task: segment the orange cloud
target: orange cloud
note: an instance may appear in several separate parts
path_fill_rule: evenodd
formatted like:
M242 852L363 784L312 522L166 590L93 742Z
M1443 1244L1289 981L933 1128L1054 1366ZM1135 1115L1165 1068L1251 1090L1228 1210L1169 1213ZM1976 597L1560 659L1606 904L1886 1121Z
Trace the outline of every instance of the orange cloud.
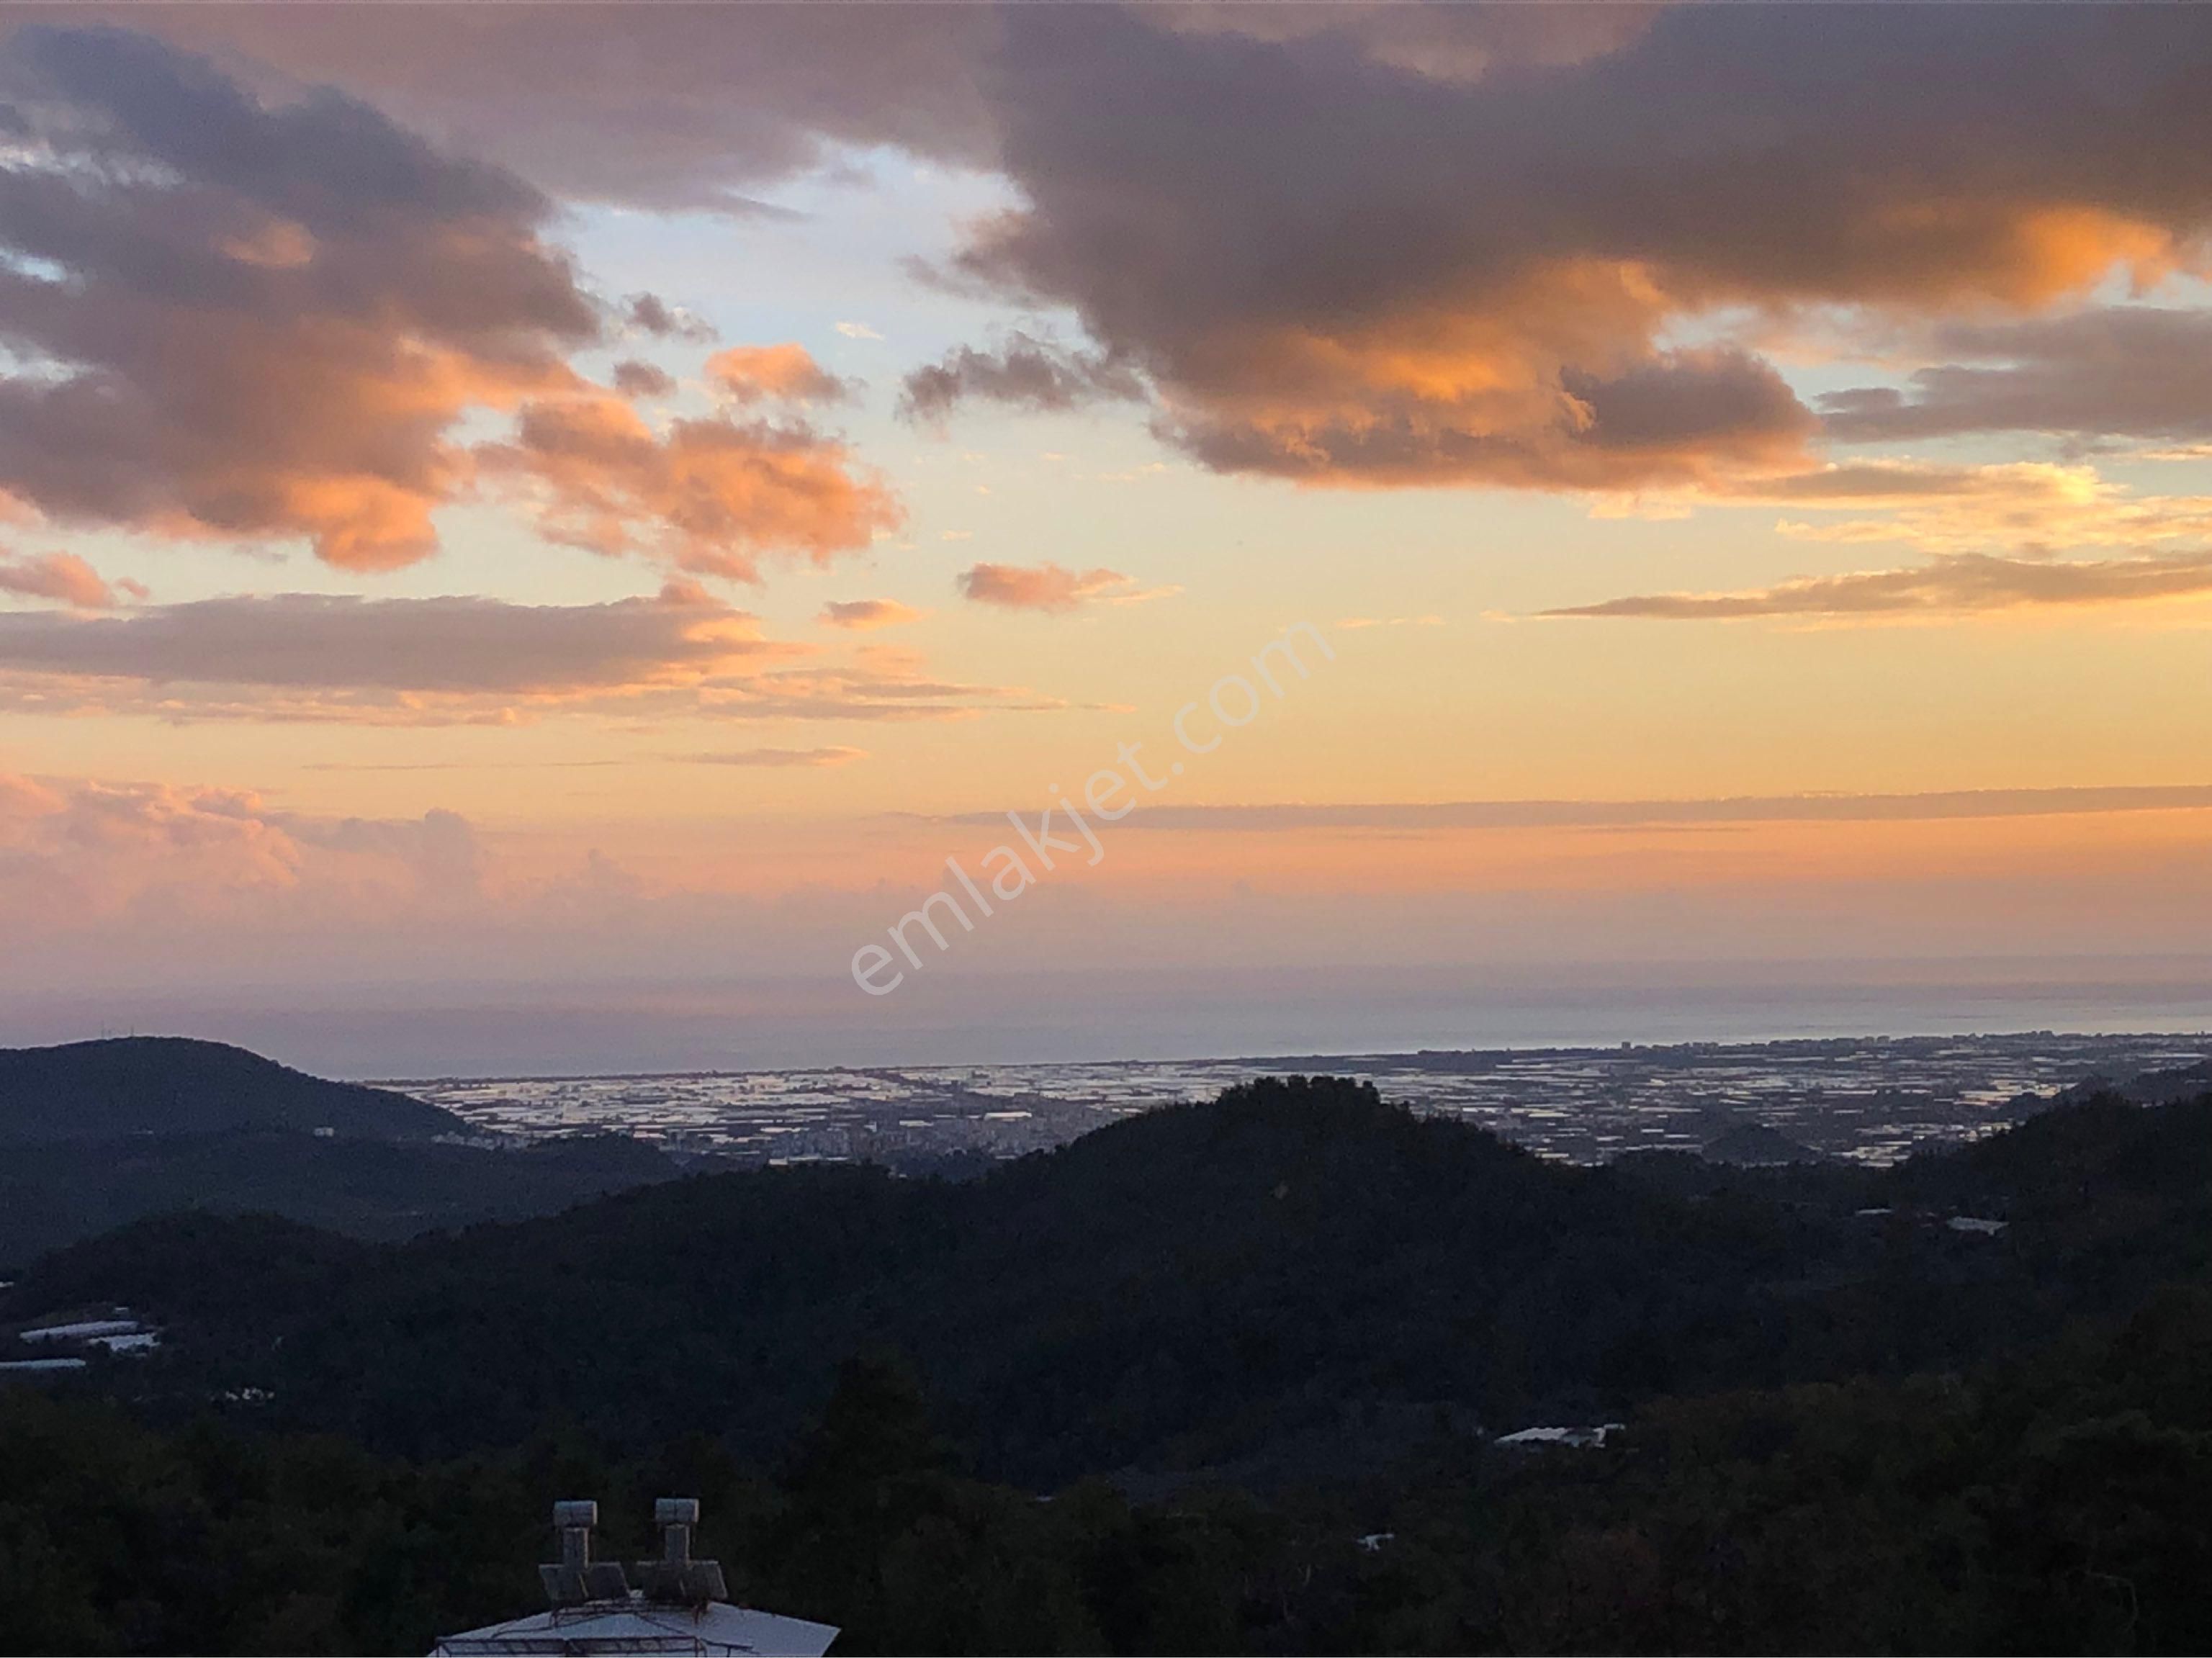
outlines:
M740 404L771 399L798 403L840 401L851 394L848 383L824 371L802 347L790 343L769 346L730 348L708 359L704 372L722 394Z
M722 417L676 420L664 435L655 434L624 400L601 394L533 402L522 410L513 440L479 449L478 459L488 473L526 485L538 501L541 525L552 538L612 556L643 550L665 558L684 571L757 582L762 555L797 553L820 565L901 523L902 513L885 484L853 465L844 446L799 422L741 422Z
M1966 615L2036 607L2105 605L2212 594L2212 554L2065 562L1982 554L1939 555L1928 566L1797 579L1766 589L1727 593L1640 594L1540 613L1556 617L1625 617L1691 620L1796 616L1883 619Z
M1972 467L1932 467L1893 463L1845 466L1776 481L1771 488L1739 493L1735 500L1769 500L1830 513L1839 509L1881 508L1884 516L1778 519L1776 532L1792 539L1844 544L1896 542L1936 554L1957 555L2007 550L2042 560L2057 551L2114 548L2141 551L2175 541L2200 545L2212 531L2212 498L2201 495L2136 495L2085 465L2020 463Z
M842 745L799 749L764 747L735 750L701 752L678 756L691 763L769 768L805 768L835 767L867 757L866 750Z

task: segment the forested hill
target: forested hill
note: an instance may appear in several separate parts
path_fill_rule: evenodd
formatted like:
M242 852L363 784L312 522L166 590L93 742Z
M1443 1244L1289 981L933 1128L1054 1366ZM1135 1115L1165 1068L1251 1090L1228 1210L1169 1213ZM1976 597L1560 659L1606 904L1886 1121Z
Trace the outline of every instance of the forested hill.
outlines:
M890 1347L908 1354L985 1469L1038 1488L1089 1472L1208 1470L1258 1482L1376 1467L1436 1437L1605 1418L1667 1394L1957 1370L2032 1348L2078 1317L2120 1318L2163 1283L2202 1278L2212 1224L2212 1099L2153 1108L2100 1103L2052 1113L1971 1149L1883 1171L1832 1166L1711 1170L1691 1193L1622 1171L1548 1163L1456 1122L1418 1119L1349 1083L1298 1079L1234 1089L1214 1103L1156 1111L957 1186L830 1166L694 1177L618 1195L549 1218L363 1249L266 1222L179 1218L143 1223L46 1258L9 1293L0 1320L100 1301L126 1303L170 1332L161 1355L100 1379L155 1403L247 1395L272 1423L337 1431L389 1452L441 1455L520 1443L555 1419L635 1449L706 1431L747 1455L772 1455L824 1398L840 1360Z
M606 1193L677 1176L678 1167L653 1146L613 1134L563 1137L514 1148L243 1130L179 1136L139 1136L11 1146L0 1162L0 1266L13 1266L52 1248L151 1216L191 1212L218 1215L270 1214L363 1239L393 1241L431 1230L552 1213Z
M108 1039L38 1048L0 1049L0 1144L91 1140L132 1135L177 1135L250 1129L308 1133L326 1128L337 1136L393 1139L422 1139L467 1130L461 1120L438 1108L397 1092L313 1078L235 1047L193 1039L150 1036Z
M398 1092L319 1079L225 1044L170 1038L128 1038L0 1054L0 1268L149 1215L194 1211L231 1215L264 1212L369 1239L398 1240L434 1229L551 1213L591 1198L675 1175L677 1166L653 1146L613 1135L576 1136L516 1149L461 1143L468 1126L455 1115Z

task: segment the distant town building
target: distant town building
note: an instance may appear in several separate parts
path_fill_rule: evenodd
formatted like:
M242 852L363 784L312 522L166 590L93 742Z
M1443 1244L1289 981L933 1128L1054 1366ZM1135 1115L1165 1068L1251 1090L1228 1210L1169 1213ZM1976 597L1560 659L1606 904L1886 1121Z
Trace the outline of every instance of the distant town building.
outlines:
M654 1505L664 1546L659 1558L635 1563L635 1586L622 1563L592 1558L592 1533L599 1517L595 1501L556 1503L553 1521L561 1540L561 1559L539 1568L550 1606L531 1616L441 1637L431 1658L462 1658L470 1655L605 1655L618 1654L786 1655L792 1658L821 1658L839 1633L837 1627L730 1605L719 1563L691 1558L690 1540L700 1510L696 1498L661 1498Z

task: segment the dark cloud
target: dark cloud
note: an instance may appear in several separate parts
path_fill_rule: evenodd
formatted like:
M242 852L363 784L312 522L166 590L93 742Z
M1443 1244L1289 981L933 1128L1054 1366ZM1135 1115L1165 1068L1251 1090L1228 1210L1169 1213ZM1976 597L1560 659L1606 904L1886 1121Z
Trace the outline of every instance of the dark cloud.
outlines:
M110 616L55 611L0 612L0 711L19 714L124 713L179 720L229 720L392 725L507 724L551 714L728 720L805 720L908 722L1065 707L1021 689L933 679L915 653L863 647L850 662L794 665L821 654L812 647L763 638L752 616L678 580L653 598L568 606L517 604L481 596L393 600L311 594L227 598L136 610Z
M829 626L848 630L864 631L918 621L927 613L888 598L845 601L830 601L824 604L820 619Z
M534 189L502 170L440 155L365 105L329 90L265 109L209 66L146 38L118 31L28 29L8 40L0 77L32 134L0 175L0 337L27 366L0 384L0 483L57 519L245 537L309 537L327 562L369 569L410 562L434 546L429 512L460 484L468 463L444 434L470 404L503 404L570 380L562 354L597 337L598 317L564 258L538 239L550 205Z
M1763 590L1728 593L1638 595L1540 613L1547 616L1698 620L1771 616L1893 617L1969 614L2025 607L2096 605L2212 593L2212 553L2097 561L2050 561L1974 553L1940 556L1926 566L1799 579Z
M1006 173L1019 205L977 230L950 274L1023 306L1071 309L1091 343L1057 359L975 349L918 371L908 392L920 414L977 395L1044 408L1152 386L1159 430L1212 465L1327 483L1502 483L1537 487L1705 486L1800 470L1817 427L1766 362L1725 337L1739 324L1770 337L1807 307L1856 307L1910 320L2036 309L2084 295L2119 268L2148 280L2187 263L2212 225L2212 15L2201 8L1478 7L584 8L413 11L403 30L369 8L176 8L132 17L307 77L336 75L435 132L569 196L655 205L707 203L817 164L839 147L884 145ZM1935 430L1957 385L1932 380L1910 398L1837 404L1837 431L1926 404ZM280 265L288 245L275 233L258 244Z
M988 86L1022 205L980 233L960 268L1030 302L1071 305L1102 348L1142 368L1164 394L1164 427L1213 465L1325 480L1620 486L1784 468L1814 424L1769 368L1741 352L1669 352L1670 326L1724 308L1863 304L1936 315L1966 307L2027 306L2085 291L2116 264L2161 270L2212 226L2212 104L2197 94L2212 63L2212 17L2193 9L1691 8L1662 13L1615 50L1559 66L1508 65L1464 81L1413 72L1341 29L1280 40L1170 32L1108 8L1018 9Z
M1893 440L1981 432L2039 432L2076 437L2201 438L2212 434L2212 313L2132 306L2100 308L2063 318L1941 328L1929 343L1929 351L1952 360L1913 374L1909 392L1887 387L1852 388L1820 399L1827 433L1846 441Z
M455 148L488 157L565 198L751 215L776 212L752 193L767 183L823 165L839 146L897 146L974 166L990 163L994 135L975 82L1000 28L990 6L574 5L414 7L402 18L374 5L47 8L47 13L76 20L90 11L234 61L241 71L306 83L340 82Z
M552 203L511 172L440 153L366 105L327 88L267 106L210 65L151 38L119 30L18 29L0 52L0 80L28 130L0 179L0 339L23 366L0 383L0 485L58 520L243 539L308 538L326 562L370 570L411 562L435 548L433 511L471 487L479 471L527 481L557 533L611 550L643 550L696 568L750 577L763 551L791 549L816 558L865 544L896 511L878 483L849 470L842 447L800 425L690 421L657 435L620 399L580 380L566 359L605 337L605 311L543 234ZM470 448L454 435L464 418L483 409L520 415L512 442ZM682 314L650 295L628 303L629 324L665 336L696 332Z
M782 179L838 162L837 149L895 147L965 166L990 167L997 155L998 122L985 89L1001 39L1004 10L988 4L726 7L573 3L556 6L419 8L401 27L374 5L149 7L78 1L70 7L19 8L19 15L103 16L238 60L241 67L305 82L343 83L456 147L491 158L562 197L653 208L701 208L742 216L778 212L753 193ZM1500 7L1451 4L1227 6L1148 3L1139 15L1160 31L1289 42L1326 35L1372 62L1441 82L1471 81L1504 66L1578 64L1641 33L1655 9L1643 4Z
M964 345L950 351L938 362L915 370L906 376L898 412L908 420L940 422L960 402L983 401L1042 411L1061 411L1091 403L1142 400L1147 394L1143 380L1127 364L1098 352L1071 348L1015 330L1000 348L985 351Z
M1352 0L1282 5L1221 5L1211 0L1149 0L1143 15L1150 23L1181 33L1240 35L1282 44L1327 34L1348 43L1373 62L1442 82L1471 82L1509 66L1569 66L1620 48L1646 29L1659 7L1655 0L1566 5L1469 5L1449 3L1380 5Z
M646 293L631 296L621 308L621 319L629 328L656 338L674 338L696 343L706 343L715 338L715 331L710 325L679 307L672 307L655 295Z
M111 617L76 617L55 612L0 613L0 671L281 688L441 694L566 694L680 680L775 651L758 637L750 616L678 587L656 598L571 606L521 605L480 597L392 599L307 594L226 598L147 608Z
M666 397L675 391L677 383L673 376L649 363L635 360L627 360L616 363L611 374L615 388L629 398L644 399Z

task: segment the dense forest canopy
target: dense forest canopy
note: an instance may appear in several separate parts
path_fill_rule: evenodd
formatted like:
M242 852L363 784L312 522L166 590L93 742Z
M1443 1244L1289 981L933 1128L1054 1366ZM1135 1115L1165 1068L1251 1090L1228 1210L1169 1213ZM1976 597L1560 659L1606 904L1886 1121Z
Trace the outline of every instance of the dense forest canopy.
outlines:
M1558 1165L1329 1079L1290 1079L1146 1115L958 1184L823 1166L693 1177L620 1193L554 1217L376 1245L271 1219L193 1215L142 1222L36 1261L0 1306L6 1321L121 1303L165 1331L152 1358L99 1361L74 1383L0 1394L0 1461L22 1472L0 1499L0 1588L42 1609L16 1645L118 1649L395 1649L527 1608L546 1502L696 1490L742 1597L848 1629L839 1650L2186 1649L2204 1643L2212 1487L2212 1096L2152 1108L2096 1098L1898 1168ZM1626 1421L1601 1448L1518 1452L1492 1439L1522 1426Z

